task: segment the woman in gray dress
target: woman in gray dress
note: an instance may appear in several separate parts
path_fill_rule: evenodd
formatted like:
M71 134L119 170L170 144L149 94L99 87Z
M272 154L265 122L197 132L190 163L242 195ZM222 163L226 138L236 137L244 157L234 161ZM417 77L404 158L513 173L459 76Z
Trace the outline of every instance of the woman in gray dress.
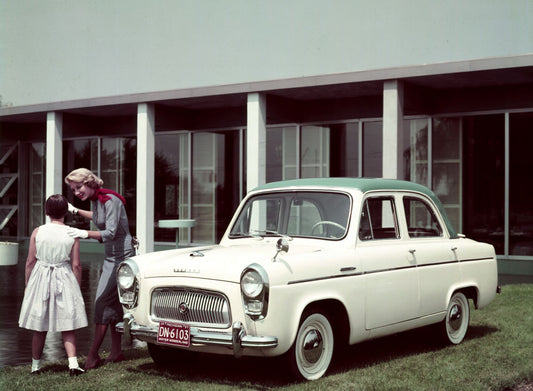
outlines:
M118 296L116 281L116 270L119 264L128 257L133 256L134 251L125 208L125 200L121 195L113 191L102 187L103 181L88 169L79 168L67 175L65 180L76 197L83 201L91 200L91 211L78 209L69 204L69 211L87 219L91 219L98 230L94 231L88 231L72 228L68 231L74 237L94 239L104 243L105 249L105 259L96 294L94 315L95 329L94 340L87 357L85 370L97 368L101 363L99 355L99 350L109 326L111 334L111 352L105 362L118 362L124 359L121 346L121 335L116 331L115 326L123 318L123 311Z

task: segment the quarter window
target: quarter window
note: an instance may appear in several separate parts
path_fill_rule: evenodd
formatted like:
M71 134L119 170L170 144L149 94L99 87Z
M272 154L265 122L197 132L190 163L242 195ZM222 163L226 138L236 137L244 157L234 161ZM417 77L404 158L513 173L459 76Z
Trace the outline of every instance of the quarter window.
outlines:
M437 237L442 236L443 231L433 211L427 203L420 199L412 197L404 197L403 202L407 223L409 237Z
M361 217L359 233L359 239L364 240L389 239L396 239L400 237L398 227L396 213L394 206L394 201L392 197L373 197L367 199L364 204L363 209L361 213Z

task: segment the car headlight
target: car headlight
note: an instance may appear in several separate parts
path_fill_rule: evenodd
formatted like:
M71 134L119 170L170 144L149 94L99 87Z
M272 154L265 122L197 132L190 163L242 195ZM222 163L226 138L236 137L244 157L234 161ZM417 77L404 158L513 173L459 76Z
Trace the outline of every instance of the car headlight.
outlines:
M122 264L119 268L117 272L117 282L120 288L125 290L129 290L131 289L133 285L135 280L135 276L133 271L131 267L127 264Z
M129 259L119 265L116 275L117 285L120 303L128 309L136 307L137 303L139 286L137 276L139 272L137 265L133 260Z
M260 295L263 289L263 281L259 273L255 270L249 268L243 275L241 279L241 288L243 293L249 298L255 298Z
M252 264L242 272L240 281L244 311L244 312L254 320L258 320L262 319L266 316L268 308L269 290L269 285L268 276L263 267L257 264Z

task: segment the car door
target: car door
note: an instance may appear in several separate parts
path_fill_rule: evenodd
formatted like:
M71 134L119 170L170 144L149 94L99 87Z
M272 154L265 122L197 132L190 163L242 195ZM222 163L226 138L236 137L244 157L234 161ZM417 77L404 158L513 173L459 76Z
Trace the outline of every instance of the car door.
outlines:
M364 201L360 219L357 253L362 265L366 287L365 298L365 325L368 330L401 322L417 317L419 308L419 294L416 264L408 251L407 245L400 235L395 198L389 194L368 196Z
M414 261L417 265L420 291L420 303L419 316L425 316L437 313L445 310L449 287L459 279L459 267L452 242L448 237L436 208L431 201L419 195L409 194L402 197L403 208L408 235L409 249Z

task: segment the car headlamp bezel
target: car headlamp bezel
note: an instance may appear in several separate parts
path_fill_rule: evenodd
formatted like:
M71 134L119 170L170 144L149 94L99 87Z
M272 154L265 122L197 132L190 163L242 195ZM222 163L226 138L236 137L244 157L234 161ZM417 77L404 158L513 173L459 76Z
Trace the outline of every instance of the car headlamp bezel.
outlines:
M264 268L257 264L253 264L247 267L241 274L240 282L244 311L251 319L256 320L262 319L267 315L269 296L269 283L268 276Z

